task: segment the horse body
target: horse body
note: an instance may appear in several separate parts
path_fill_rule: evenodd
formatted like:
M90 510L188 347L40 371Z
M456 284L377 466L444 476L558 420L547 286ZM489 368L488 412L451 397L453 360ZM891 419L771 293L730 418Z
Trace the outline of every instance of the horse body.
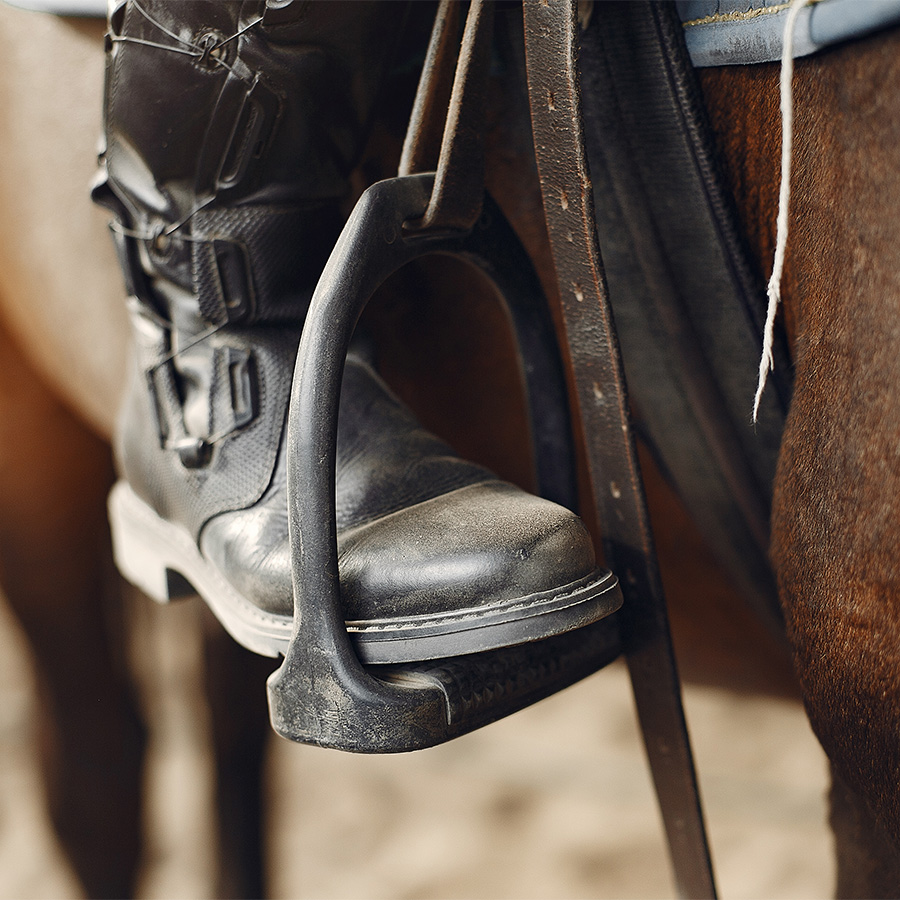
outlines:
M802 61L797 67L794 200L784 296L797 373L775 486L772 555L800 683L811 721L836 769L835 812L843 893L884 893L899 884L900 800L897 789L900 650L896 551L900 470L898 269L894 264L900 196L896 162L900 138L897 36L894 32ZM99 552L71 522L97 515L112 475L91 429L107 440L112 433L128 345L119 274L98 213L85 202L99 123L102 69L101 26L37 17L0 7L0 46L7 61L0 83L4 132L17 137L0 145L0 253L0 316L4 333L3 428L0 446L3 584L36 645L46 633L44 621L96 607L97 583L61 572L56 584L17 590L22 570L41 568L39 549L64 548L73 560L97 561ZM696 678L791 695L793 677L779 645L754 621L696 535L675 496L646 456L648 495L683 669ZM777 65L703 71L701 82L751 249L764 270L771 264L777 203L779 135ZM541 230L533 228L535 203L520 155L505 153L489 173L489 184L538 261L547 259ZM140 752L140 730L131 729L130 798L135 803ZM110 727L135 716L126 696L117 694L109 706ZM421 391L414 372L397 371L398 386ZM71 679L71 670L49 668L48 678ZM60 408L53 394L76 412L88 429ZM491 144L496 149L517 145L506 137ZM102 680L118 677L111 659ZM718 657L707 652L712 645L730 649ZM13 364L15 343L27 359ZM419 317L406 324L414 338ZM522 466L512 451L509 466Z
M802 692L812 724L839 777L866 799L859 816L865 821L871 813L896 842L900 837L897 785L898 773L898 570L897 566L900 399L896 386L900 375L896 209L900 199L896 102L883 87L896 80L898 35L894 31L799 62L795 74L795 140L791 225L784 291L786 321L792 340L796 374L793 400L785 429L774 492L772 556ZM760 262L769 264L773 254L773 211L777 204L777 72L770 66L703 73L703 84L749 239ZM896 889L896 867L883 868L880 890Z
M5 136L15 136L0 143L0 201L4 212L0 222L0 291L4 326L14 335L43 379L104 438L111 436L124 380L128 327L121 299L121 282L110 241L104 236L105 215L85 201L88 188L96 173L96 151L103 80L102 23L91 20L81 21L25 13L4 6L0 11L0 50L5 61L0 86L0 118Z
M819 66L809 91L811 109L840 109L844 114L814 123L798 156L807 190L798 195L797 234L793 260L798 328L795 356L799 386L787 425L777 481L773 549L790 636L797 650L797 665L814 728L845 779L866 796L895 839L900 839L898 705L900 571L897 560L900 484L900 397L897 387L900 370L898 305L900 276L896 268L899 122L875 85L891 83L897 76L897 42L894 35L878 40L864 55L847 53L840 67Z

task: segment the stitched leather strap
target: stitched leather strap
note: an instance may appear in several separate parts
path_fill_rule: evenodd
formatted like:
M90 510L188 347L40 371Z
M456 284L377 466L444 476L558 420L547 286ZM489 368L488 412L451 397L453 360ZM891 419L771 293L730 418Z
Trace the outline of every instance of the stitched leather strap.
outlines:
M631 430L624 375L607 295L594 221L593 202L582 133L577 65L575 4L567 0L524 3L527 72L538 169L561 300L561 308L576 394L573 405L587 440L587 458L607 562L620 577L626 602L620 614L623 644L635 694L636 704L666 830L679 894L690 897L714 897L715 887L668 625L668 620Z

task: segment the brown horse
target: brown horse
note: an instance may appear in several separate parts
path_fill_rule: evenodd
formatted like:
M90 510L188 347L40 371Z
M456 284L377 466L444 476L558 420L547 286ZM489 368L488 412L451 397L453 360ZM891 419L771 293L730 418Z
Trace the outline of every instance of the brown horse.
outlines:
M794 188L785 298L796 376L793 399L783 439L775 487L771 553L801 689L812 726L833 763L833 825L837 829L841 896L894 896L900 885L896 851L900 843L898 728L900 677L897 558L900 415L898 327L897 207L900 202L900 121L897 98L882 89L898 77L898 33L894 31L799 61L795 77L796 127ZM778 146L776 73L773 66L706 71L703 85L747 233L762 265L772 259Z
M112 477L106 441L112 432L126 344L119 278L96 211L86 201L100 110L102 26L35 17L0 7L0 46L7 62L0 84L4 141L0 145L2 360L0 371L0 567L3 587L41 660L48 718L45 764L56 825L92 897L129 893L139 844L138 820L143 732L119 657L122 635L109 635L104 609L118 588L110 572L102 505ZM895 570L897 449L897 270L891 252L897 241L900 182L896 177L898 34L885 34L798 63L793 223L784 291L797 379L776 482L772 553L799 681L810 718L834 765L833 821L838 837L840 895L889 896L900 887L900 815L897 786L898 666ZM704 548L672 492L645 457L649 498L682 668L687 675L746 689L790 695L794 681L786 653L752 617ZM749 241L763 270L770 265L777 203L778 111L777 65L706 71L700 79ZM251 896L261 894L253 779L262 753L259 699L215 712L224 837L250 829L225 856L250 875L223 875L223 891ZM516 145L498 112L490 154L489 183L546 276L548 256L542 230L531 225L539 200ZM516 448L483 450L485 428L456 432L451 413L425 412L450 429L461 449L522 480L528 477ZM428 381L416 367L393 372L396 387L412 402L444 389L452 375L428 355ZM228 650L228 660L209 669L233 682L232 688L211 687L211 698L233 698L241 685L262 684L263 674L240 676ZM383 303L385 358L404 321L403 308ZM446 351L461 336L439 324ZM103 783L85 778L98 759ZM480 424L494 415L485 401Z
M53 823L79 878L92 898L132 895L141 846L142 767L146 737L128 669L122 586L112 566L104 498L114 479L108 443L123 381L127 337L118 272L105 231L105 217L85 201L94 171L102 86L104 24L32 14L1 6L0 45L6 61L0 83L4 140L0 142L3 262L0 277L0 406L0 582L35 651L42 700L41 759ZM207 671L219 786L221 860L218 889L223 895L262 896L258 773L268 726L261 685L272 666L208 630Z

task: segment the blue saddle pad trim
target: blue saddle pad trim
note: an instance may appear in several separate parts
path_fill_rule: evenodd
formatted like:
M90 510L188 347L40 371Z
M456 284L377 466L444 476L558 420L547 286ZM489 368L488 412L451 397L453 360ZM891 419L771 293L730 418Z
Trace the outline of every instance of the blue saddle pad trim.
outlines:
M698 67L749 64L781 60L785 16L790 4L784 0L676 0L676 6L685 29L685 39L693 64ZM800 12L795 32L793 57L805 56L831 45L862 36L900 22L900 0L818 0ZM107 18L107 0L4 0L10 5L25 9L70 16Z
M749 64L781 60L782 42L786 15L790 4L780 0L677 0L676 6L684 26L686 43L693 63L696 67ZM803 9L798 16L793 43L793 57L808 55L828 46L865 35L900 21L900 0L818 0Z

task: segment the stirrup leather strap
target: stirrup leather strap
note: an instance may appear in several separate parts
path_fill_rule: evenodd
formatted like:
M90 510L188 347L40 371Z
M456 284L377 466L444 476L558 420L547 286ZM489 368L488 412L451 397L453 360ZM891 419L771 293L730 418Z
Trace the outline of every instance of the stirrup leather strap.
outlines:
M567 0L524 3L524 15L528 87L541 189L561 300L561 307L576 393L573 406L587 440L587 460L608 565L620 576L626 603L619 615L624 649L634 691L641 726L667 834L679 894L689 897L715 897L715 888L692 757L684 717L665 604L630 423L624 375L606 289L595 226L591 186L582 134L578 75L575 54L577 31L575 4ZM602 3L593 14L602 15Z

